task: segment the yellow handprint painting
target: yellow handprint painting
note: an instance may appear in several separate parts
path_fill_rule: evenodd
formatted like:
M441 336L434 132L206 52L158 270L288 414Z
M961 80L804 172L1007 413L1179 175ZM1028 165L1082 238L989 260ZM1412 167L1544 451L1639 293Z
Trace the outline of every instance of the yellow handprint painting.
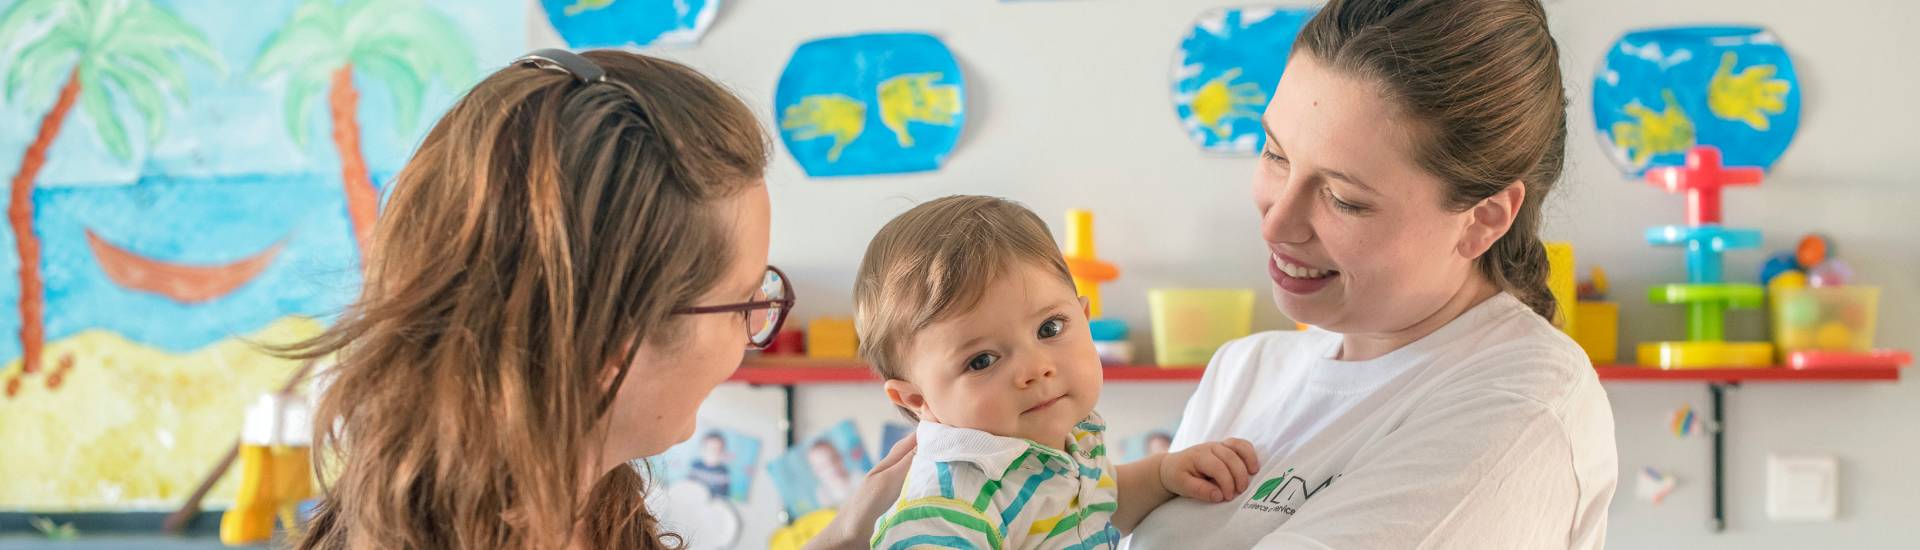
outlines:
M917 33L854 34L803 43L794 53L780 79L774 99L783 141L794 158L810 177L822 177L918 172L938 169L958 142L966 120L965 75L947 47L932 35Z
M1800 90L1792 59L1778 37L1761 27L1720 27L1672 27L1629 32L1616 40L1595 73L1592 87L1594 121L1604 147L1624 174L1635 179L1651 168L1684 165L1687 151L1694 145L1718 147L1727 166L1769 167L1781 157L1797 132L1800 115Z
M548 21L570 48L583 49L602 47L680 45L694 44L710 28L718 13L720 0L540 0L541 5Z
M1708 104L1713 114L1719 118L1744 122L1753 129L1765 132L1770 126L1768 115L1778 115L1786 109L1785 96L1794 89L1790 81L1774 78L1778 67L1765 64L1750 65L1736 75L1732 71L1738 59L1736 52L1728 51L1723 54L1719 67L1709 87Z
M940 72L906 74L886 79L877 88L882 123L895 134L899 146L905 148L914 146L914 139L908 128L908 122L915 122L945 126L952 126L962 110L960 87L949 84L935 84L944 77Z
M587 11L600 10L612 4L615 0L574 0L572 4L567 5L563 10L564 15L571 17Z
M833 144L826 154L827 162L837 162L845 147L863 133L866 121L866 105L858 100L839 94L805 96L798 104L788 106L783 113L780 125L783 131L792 132L793 139L805 141L827 137L832 138Z
M1237 67L1228 70L1204 84L1194 95L1191 104L1193 118L1204 128L1212 132L1221 140L1231 138L1233 127L1227 123L1232 119L1258 119L1267 100L1259 84L1248 82L1237 82L1243 71Z
M1173 66L1172 101L1182 129L1204 152L1249 156L1259 150L1264 139L1259 117L1268 99L1267 94L1277 86L1286 67L1285 61L1299 32L1317 11L1311 7L1242 7L1211 10L1200 15L1182 41Z
M1637 102L1626 105L1625 110L1630 120L1613 123L1611 135L1617 148L1628 153L1634 166L1646 166L1654 156L1663 154L1684 153L1696 143L1696 134L1693 122L1681 108L1671 89L1662 92L1665 108L1658 113Z

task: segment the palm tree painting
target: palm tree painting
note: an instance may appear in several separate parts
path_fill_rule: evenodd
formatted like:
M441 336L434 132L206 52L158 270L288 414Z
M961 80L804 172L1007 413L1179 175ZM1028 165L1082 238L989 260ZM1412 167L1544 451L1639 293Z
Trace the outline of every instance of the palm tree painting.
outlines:
M361 147L356 76L383 84L393 100L396 130L407 132L418 117L426 85L434 79L453 87L468 83L475 58L463 32L447 17L418 0L303 0L285 25L270 37L249 72L256 79L285 78L283 109L286 126L296 144L304 146L309 136L308 122L320 91L325 90L332 139L340 157L342 181L352 231L364 259L378 212L379 194L373 185Z
M182 67L174 58L175 53L193 55L224 73L224 65L203 34L151 0L21 0L0 13L0 48L17 47L18 55L9 63L4 94L9 103L23 100L35 104L45 101L45 91L32 85L63 80L53 103L41 119L37 131L12 178L7 216L16 244L19 266L22 373L37 372L45 337L40 241L34 230L34 183L72 108L77 104L103 146L114 156L127 161L133 156L133 142L117 112L124 101L140 116L146 141L151 142L163 135L171 104L186 101L187 84Z
M503 64L521 52L519 41L494 39L524 31L530 14L524 0L0 0L0 169L13 183L6 215L12 229L0 228L0 461L10 482L0 482L0 511L144 512L182 500L229 448L253 399L282 386L299 366L260 347L299 342L323 333L357 294L384 183L402 167L431 120L459 98L483 67ZM217 508L237 495L238 475L212 485L207 501Z

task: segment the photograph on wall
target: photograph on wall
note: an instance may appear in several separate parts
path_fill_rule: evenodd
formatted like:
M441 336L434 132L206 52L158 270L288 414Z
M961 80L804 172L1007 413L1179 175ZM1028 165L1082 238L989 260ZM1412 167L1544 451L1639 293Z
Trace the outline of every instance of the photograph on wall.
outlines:
M900 441L914 432L915 427L904 423L889 421L882 425L880 444L873 457L884 457Z
M713 426L702 422L692 439L674 446L660 456L650 459L656 478L669 485L690 484L703 488L714 498L743 502L747 500L760 459L762 442L757 438L730 428Z
M846 419L816 436L803 440L768 465L769 476L780 493L790 517L798 517L822 508L835 508L844 503L872 467L872 463L852 419Z
M1116 458L1122 462L1130 462L1142 459L1157 453L1166 453L1171 449L1173 437L1177 430L1178 420L1155 428L1120 439Z

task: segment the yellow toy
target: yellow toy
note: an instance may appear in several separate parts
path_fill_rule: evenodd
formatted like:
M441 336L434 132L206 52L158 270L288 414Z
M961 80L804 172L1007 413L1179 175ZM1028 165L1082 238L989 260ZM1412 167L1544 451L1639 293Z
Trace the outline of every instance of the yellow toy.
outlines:
M221 517L220 538L225 545L242 545L264 543L271 540L276 516L289 531L297 529L294 513L298 503L312 497L309 414L306 403L292 394L270 393L262 396L246 414L239 456L241 463L241 479L234 506Z
M789 525L775 530L768 544L769 550L798 550L821 532L830 524L836 513L834 509L820 509L802 516Z
M1573 333L1574 340L1587 352L1591 361L1597 364L1607 364L1616 362L1618 345L1619 306L1617 302L1580 300L1576 303L1574 314L1578 330Z
M854 321L850 318L827 317L815 319L808 323L806 336L807 342L806 349L808 357L819 359L852 359L857 357L858 341Z
M1064 257L1076 288L1089 302L1089 318L1101 318L1102 312L1099 284L1116 279L1120 274L1115 265L1096 259L1092 226L1092 212L1082 209L1072 209L1067 212L1066 243Z
M1575 263L1574 251L1571 243L1559 242L1545 243L1549 266L1548 286L1557 306L1554 324L1567 334L1572 335L1577 334L1576 296Z

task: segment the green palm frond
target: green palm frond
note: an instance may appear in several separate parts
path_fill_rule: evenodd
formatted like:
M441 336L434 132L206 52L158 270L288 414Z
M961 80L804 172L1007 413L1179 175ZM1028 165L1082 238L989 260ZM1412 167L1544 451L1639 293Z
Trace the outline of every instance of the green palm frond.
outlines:
M191 26L174 14L148 1L133 2L127 14L104 42L101 53L178 49L200 59L214 68L217 74L224 77L228 70L220 55L215 51L203 33ZM183 87L174 91L183 98L186 91Z
M436 79L451 89L469 85L475 69L475 57L467 39L455 22L418 0L304 0L282 28L271 35L248 74L255 79L286 77L286 126L297 144L306 144L311 104L317 94L330 86L331 69L350 64L359 75L381 83L394 103L396 131L409 132L416 122L428 85Z
M156 85L156 81L137 69L114 65L108 65L95 72L129 101L140 115L146 131L146 138L149 142L158 140L164 132L166 123L167 99L166 94Z
M329 85L332 72L348 60L341 38L344 28L344 17L334 0L307 0L298 5L286 24L270 35L248 72L249 78L257 80L271 79L284 74L286 78L283 114L288 132L297 145L304 147L309 139L308 124L315 101Z
M28 89L27 102L41 103L52 90L47 84L61 82L63 73L77 70L81 88L80 107L105 147L121 159L131 158L132 144L118 115L116 99L123 99L142 120L148 142L163 135L170 105L187 101L188 86L184 71L171 55L177 51L203 60L224 76L226 66L205 36L171 12L149 0L22 0L0 15L0 51L25 42L8 71L3 97L11 103ZM39 35L26 36L27 30L45 28Z
M298 6L286 25L269 36L259 55L249 71L249 78L264 79L279 73L314 64L336 66L346 61L346 50L342 48L342 35L345 25L344 19L333 0L306 0Z
M283 115L289 131L296 144L302 147L306 145L308 138L308 124L312 117L312 110L316 101L328 87L334 67L327 65L312 65L297 70L287 81L286 96L283 100Z
M38 41L26 46L10 64L10 68L5 80L5 97L8 103L24 99L30 104L44 103L55 87L43 85L50 82L58 82L64 73L72 69L80 54L80 48L85 44L71 32L56 28ZM22 99L22 92L32 91ZM0 47L4 47L5 42L0 42Z
M78 7L76 3L60 0L20 0L7 7L0 15L0 46L10 45L21 40L17 35L28 27L52 17L56 17L60 12Z
M466 37L449 18L416 3L414 9L401 11L392 17L377 19L364 34L368 39L357 46L351 55L355 63L380 68L369 70L370 75L385 82L396 104L396 127L403 132L410 131L417 122L418 109L427 82L436 79L449 88L464 88L475 78L475 54Z
M132 148L123 125L113 107L110 92L100 81L83 74L79 101L83 111L91 122L96 134L111 154L122 159L131 158Z

